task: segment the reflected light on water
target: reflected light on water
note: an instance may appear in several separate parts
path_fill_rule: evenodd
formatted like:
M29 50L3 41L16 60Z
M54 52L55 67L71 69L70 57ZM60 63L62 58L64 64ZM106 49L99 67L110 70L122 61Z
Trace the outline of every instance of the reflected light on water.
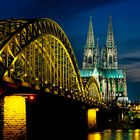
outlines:
M121 129L117 129L119 130L116 130L116 139L114 140L123 140L123 134Z
M128 140L133 140L133 137L134 131L130 129L129 131L128 129ZM126 140L126 135L125 138Z
M103 131L103 140L111 140L111 129L106 129L108 130Z
M135 129L134 132L136 133L140 133L140 129Z
M140 140L140 129L139 129L124 131L120 129L114 130L107 129L107 130L102 131L104 132L96 132L88 134L88 140Z
M94 133L92 133L88 135L88 140L102 140L102 133L98 132Z
M140 140L140 129L135 129L134 132L134 140Z

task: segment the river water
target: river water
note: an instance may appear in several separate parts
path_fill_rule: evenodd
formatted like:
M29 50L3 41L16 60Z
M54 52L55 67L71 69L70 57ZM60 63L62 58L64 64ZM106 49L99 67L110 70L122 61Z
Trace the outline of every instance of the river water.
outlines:
M109 130L105 130L102 132L97 132L89 133L88 136L87 140L140 140L140 129L130 130L124 131L120 129L116 130L111 130L107 129Z
M51 97L42 95L42 96L34 101L30 101L27 97L25 103L25 97L17 96L10 96L3 98L5 99L0 98L0 140L4 139L5 140L140 140L140 129L128 130L124 131L120 129L116 130L112 130L108 129L101 132L97 132L87 133L87 123L85 110L78 104L69 100L67 103L65 98L61 98L58 100L59 97ZM138 120L137 125L139 127L140 122Z

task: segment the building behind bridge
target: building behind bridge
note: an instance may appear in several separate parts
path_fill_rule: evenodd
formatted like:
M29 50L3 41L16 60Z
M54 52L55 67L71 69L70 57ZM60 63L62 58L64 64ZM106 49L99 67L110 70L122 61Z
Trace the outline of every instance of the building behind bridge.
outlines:
M98 83L101 96L101 97L105 102L109 103L115 101L124 102L128 102L127 89L126 78L126 74L125 69L123 69L119 68L118 63L118 53L117 49L115 45L113 30L112 22L112 18L110 15L109 20L108 29L106 43L104 47L100 52L99 47L98 38L96 43L95 41L92 22L92 17L90 17L89 26L87 35L87 39L86 44L84 48L84 54L83 58L82 69L80 70L80 74L83 79L83 83L84 82L88 81L89 78L94 77ZM89 94L94 95L90 93L91 92L93 91L92 86L89 89L89 93Z

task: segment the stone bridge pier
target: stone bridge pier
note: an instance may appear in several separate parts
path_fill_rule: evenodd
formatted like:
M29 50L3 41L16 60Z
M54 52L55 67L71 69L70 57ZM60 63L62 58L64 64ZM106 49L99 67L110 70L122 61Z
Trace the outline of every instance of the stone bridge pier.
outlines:
M109 117L110 117L109 115L109 111L103 108L91 108L87 109L87 117L88 131L90 132L97 131L101 131L107 129L109 124Z

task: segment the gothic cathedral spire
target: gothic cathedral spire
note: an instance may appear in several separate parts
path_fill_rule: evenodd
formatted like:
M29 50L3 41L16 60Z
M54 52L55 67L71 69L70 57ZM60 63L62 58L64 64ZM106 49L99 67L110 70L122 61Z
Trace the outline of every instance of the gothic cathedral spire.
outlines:
M117 69L118 67L117 51L117 49L114 44L114 38L113 31L112 22L112 18L110 15L109 20L107 35L106 46L103 50L102 59L103 59L102 61L103 65L103 69Z
M109 48L114 48L114 37L112 23L112 16L110 16L109 19L108 30L107 34L106 47Z
M88 31L87 37L86 48L94 48L95 46L94 39L94 35L92 23L92 16L90 16L89 26Z
M97 56L98 51L97 53L98 49L97 51L94 40L94 35L92 23L92 17L90 17L89 25L88 29L87 38L86 45L84 50L84 54L82 68L85 69L92 69L97 68L98 64L97 58L98 54Z

